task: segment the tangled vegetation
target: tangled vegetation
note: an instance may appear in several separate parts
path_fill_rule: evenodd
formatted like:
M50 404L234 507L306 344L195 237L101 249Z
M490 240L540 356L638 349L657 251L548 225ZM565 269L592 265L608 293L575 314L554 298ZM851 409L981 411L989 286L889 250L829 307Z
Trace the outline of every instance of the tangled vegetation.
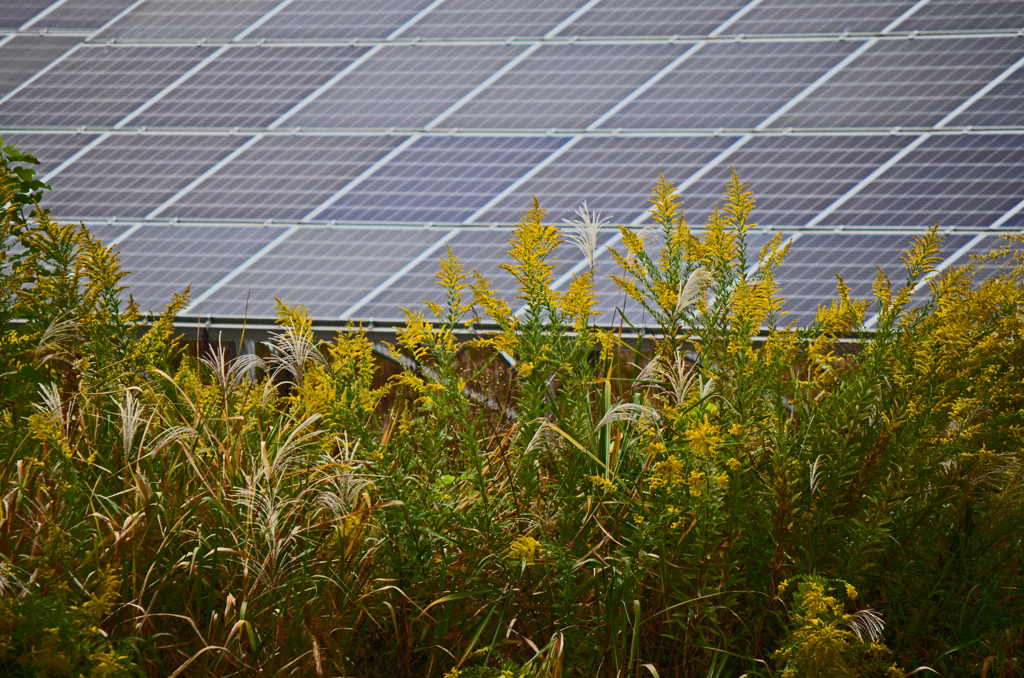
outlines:
M40 190L26 157L3 151L0 296L0 674L15 676L550 676L795 676L1020 675L1024 642L1022 591L1024 267L1009 243L994 274L972 283L985 260L934 272L941 235L930 229L906 253L906 282L894 286L880 273L875 288L876 332L864 333L867 302L852 299L847 288L803 330L785 325L774 273L788 251L780 235L747 260L752 199L736 177L699 237L686 226L674 187L662 179L651 196L654 229L623 229L617 283L661 328L640 343L594 324L594 268L577 275L565 293L551 289L556 252L564 236L535 204L511 237L509 267L526 308L520 315L448 251L437 274L448 301L408 315L392 350L406 365L385 382L370 342L357 328L320 343L303 308L281 304L270 357L187 354L172 322L189 297L184 291L152 325L123 297L118 257L80 226L58 224L36 206ZM596 223L586 213L569 235L592 259ZM499 328L491 333L471 329L478 313Z

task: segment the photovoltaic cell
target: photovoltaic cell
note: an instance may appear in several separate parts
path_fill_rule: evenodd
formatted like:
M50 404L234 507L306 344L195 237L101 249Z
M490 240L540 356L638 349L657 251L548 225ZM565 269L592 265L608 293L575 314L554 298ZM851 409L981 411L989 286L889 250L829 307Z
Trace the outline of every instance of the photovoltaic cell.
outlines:
M96 135L86 134L48 134L0 133L4 140L3 145L16 144L19 151L33 155L41 164L32 166L36 172L35 178L39 180L97 137Z
M402 37L480 37L543 36L584 4L584 0L513 0L505 2L481 2L477 0L448 0L429 13L404 33Z
M204 171L244 142L244 138L225 136L200 136L113 135L68 166L50 182L54 189L48 205L56 216L73 217L104 217L141 218L160 205Z
M296 0L247 36L251 38L295 39L385 38L429 4L428 0L390 0L385 3L362 0Z
M223 53L136 119L132 125L162 127L265 127L365 52L366 48L338 47L235 47Z
M519 46L390 46L375 54L291 118L287 126L328 128L349 127L381 128L400 127L423 127L459 99L526 48Z
M5 1L0 7L0 28L19 28L52 4L56 0L19 0L15 1Z
M203 219L280 219L299 220L403 141L400 137L289 137L266 137L227 164L168 211L168 216Z
M32 26L34 27L67 30L82 29L98 29L132 4L133 0L69 0Z
M875 180L825 220L829 224L905 226L924 227L939 221L944 226L988 227L1018 203L1024 195L1024 137L1016 135L934 136ZM1019 214L1004 225L1008 228L1022 225L1024 214Z
M663 129L755 127L855 49L857 45L847 42L763 42L715 43L706 45L621 111L603 124L604 128L634 128Z
M757 204L752 220L763 225L784 226L803 226L873 171L910 143L914 137L902 136L777 136L755 138L686 189L683 195L688 213L701 215L710 213L713 203L724 204L723 194L733 167L739 174L742 182L750 186Z
M442 233L432 229L304 228L295 233L209 298L198 311L202 314L241 316L245 311L247 297L249 317L273 317L275 313L275 297L305 305L314 318L336 318L365 295L442 237Z
M122 268L132 273L124 280L129 287L124 296L130 293L143 311L161 312L171 300L172 294L184 291L189 285L192 300L197 297L285 230L277 227L217 227L145 225L115 247L119 251Z
M548 211L548 221L560 224L563 218L571 218L582 201L586 200L590 209L600 213L613 223L628 223L649 208L648 199L661 171L668 180L678 183L683 181L734 142L736 138L701 137L697 138L605 138L586 138L566 152L479 218L481 222L517 223L520 213L529 210L533 195L537 196L541 207ZM698 223L693 216L691 222Z
M48 72L0 105L0 126L112 126L212 52L211 48L161 47L110 48L83 47Z
M219 0L213 3L206 0L148 0L137 7L95 37L101 40L110 38L139 40L182 39L231 39L251 25L279 4L279 0Z
M960 39L944 39L884 41L875 45L775 123L773 127L858 127L929 126L934 124L1024 55L1024 42L1015 38Z
M674 45L552 45L541 48L494 83L443 123L446 128L582 128L587 126L680 54L686 48Z
M528 171L565 141L556 138L508 137L423 137L320 215L318 219L346 221L425 222L462 222L491 198Z
M717 28L745 5L748 0L725 0L721 2L710 2L706 0L689 1L684 3L671 0L605 0L591 8L582 16L562 31L560 35L599 36L645 36L706 35Z
M900 26L900 30L941 31L979 30L988 29L1018 29L1024 27L1024 4L1017 0L992 1L988 0L932 0Z
M859 0L852 2L837 0L826 2L819 0L768 0L760 4L729 28L729 33L750 35L771 34L802 34L856 32L879 32L913 5L913 0ZM903 30L902 24L896 29Z
M79 42L79 38L67 37L53 37L19 36L0 47L0 63L4 64L0 72L0 97L5 95L27 80Z
M789 254L777 271L776 278L780 286L780 293L786 300L784 309L789 314L783 317L783 325L796 319L801 326L813 321L818 306L828 304L836 295L837 273L850 288L851 299L872 299L872 283L877 273L876 265L881 267L895 288L905 280L905 269L901 258L903 251L910 243L910 235L802 233L792 244ZM944 247L946 253L954 252L972 238L968 235L952 235L947 237ZM870 316L874 309L873 305L868 312Z
M472 268L489 280L499 297L503 298L513 310L517 307L517 284L512 275L499 267L504 263L511 263L511 258L507 254L510 231L506 229L466 229L450 240L449 247L468 273ZM444 306L446 302L446 291L436 283L440 257L447 255L443 248L434 255L425 259L365 306L354 314L356 318L369 319L390 319L403 317L399 307L423 311L429 318L432 313L421 303L424 299ZM463 303L471 302L471 292L467 289L464 293Z
M955 124L959 126L1001 126L1024 125L1024 69L1013 74L973 104L956 118Z

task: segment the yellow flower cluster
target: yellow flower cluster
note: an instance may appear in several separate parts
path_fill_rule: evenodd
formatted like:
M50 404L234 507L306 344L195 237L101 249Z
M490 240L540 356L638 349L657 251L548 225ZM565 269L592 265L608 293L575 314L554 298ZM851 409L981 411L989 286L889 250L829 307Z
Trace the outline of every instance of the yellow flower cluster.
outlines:
M531 537L525 536L520 536L513 540L508 551L508 559L517 560L526 565L534 564L536 559L539 554L543 553L540 542Z
M683 480L685 471L683 462L673 455L664 461L660 462L653 467L651 476L648 481L649 485L652 489L657 489L674 485Z
M704 456L714 455L722 442L722 438L719 425L712 423L708 415L705 415L702 421L698 422L685 433L685 437L690 444L692 451L696 454Z

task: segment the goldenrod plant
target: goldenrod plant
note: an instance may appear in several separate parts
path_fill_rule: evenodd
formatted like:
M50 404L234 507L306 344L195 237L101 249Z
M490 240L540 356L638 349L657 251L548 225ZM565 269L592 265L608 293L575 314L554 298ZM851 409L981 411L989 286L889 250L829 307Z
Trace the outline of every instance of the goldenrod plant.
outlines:
M191 356L173 322L190 297L186 289L149 323L126 294L117 255L80 226L58 224L40 206L29 157L7 148L3 155L0 290L0 674L15 676L388 676L487 678L598 676L904 676L914 674L1009 676L1021 674L1024 390L1021 385L1024 265L1015 235L993 254L936 271L942 236L933 228L916 237L906 254L906 282L894 284L880 272L870 305L839 280L836 299L803 328L787 323L776 274L788 251L781 234L756 253L747 248L755 201L736 175L703 227L690 229L672 183L658 180L645 229L622 228L616 271L598 271L601 218L585 209L561 231L535 201L511 236L507 270L518 283L517 299L502 298L490 282L446 250L437 273L445 302L409 309L392 346L375 348L356 325L324 342L304 307L279 302L277 331L261 354L234 357L222 346ZM648 321L646 335L623 308L608 318L595 315L595 279L610 274ZM588 264L562 288L553 284L580 248ZM873 332L864 327L868 311L879 314ZM399 365L381 378L385 358Z

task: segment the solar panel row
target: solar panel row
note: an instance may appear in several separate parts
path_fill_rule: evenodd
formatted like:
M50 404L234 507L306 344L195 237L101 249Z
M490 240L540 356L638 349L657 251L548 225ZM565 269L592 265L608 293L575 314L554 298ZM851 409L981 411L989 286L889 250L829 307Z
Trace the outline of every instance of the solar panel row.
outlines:
M1024 52L1019 39L999 37L877 41L803 40L693 44L388 46L164 47L86 45L67 52L73 41L20 35L0 45L0 55L27 64L0 84L0 131L41 125L56 128L51 134L2 133L40 156L56 190L49 206L63 217L297 220L365 222L364 228L318 229L143 226L119 244L139 297L156 309L183 280L194 280L193 295L208 294L198 312L240 316L271 314L274 296L311 304L316 315L343 316L357 304L358 317L393 317L395 306L434 293L429 281L444 230L373 228L374 222L513 222L536 194L555 220L569 216L582 199L620 223L639 220L658 170L684 183L688 212L698 224L710 210L733 164L757 192L759 221L773 225L921 226L941 217L946 225L1018 227L1022 221L1021 134L912 137L885 134L835 135L827 129L935 125L1024 125L1020 73ZM191 2L148 0L123 13L128 3L66 0L34 20L33 28L92 6L99 40L369 37L507 37L513 35L681 35L1008 28L1024 22L1018 3L864 2L828 4L787 0L705 3L516 0L499 6L470 0L367 2ZM837 251L857 294L866 293L871 282L860 253L890 266L907 237L805 233L794 244L792 266L781 279L793 313L805 321L832 284L818 264ZM823 129L822 135L561 138L544 133L553 127L657 130L768 126ZM428 124L453 131L452 136L256 136L196 133L202 128L262 127L355 128L421 127ZM498 268L503 230L455 231L452 249L499 279L499 289L511 301L516 291ZM105 135L69 134L74 127L127 125L182 130L176 134ZM600 310L609 314L619 296L602 278ZM466 135L464 130L523 129L518 135ZM36 64L54 64L28 83Z

